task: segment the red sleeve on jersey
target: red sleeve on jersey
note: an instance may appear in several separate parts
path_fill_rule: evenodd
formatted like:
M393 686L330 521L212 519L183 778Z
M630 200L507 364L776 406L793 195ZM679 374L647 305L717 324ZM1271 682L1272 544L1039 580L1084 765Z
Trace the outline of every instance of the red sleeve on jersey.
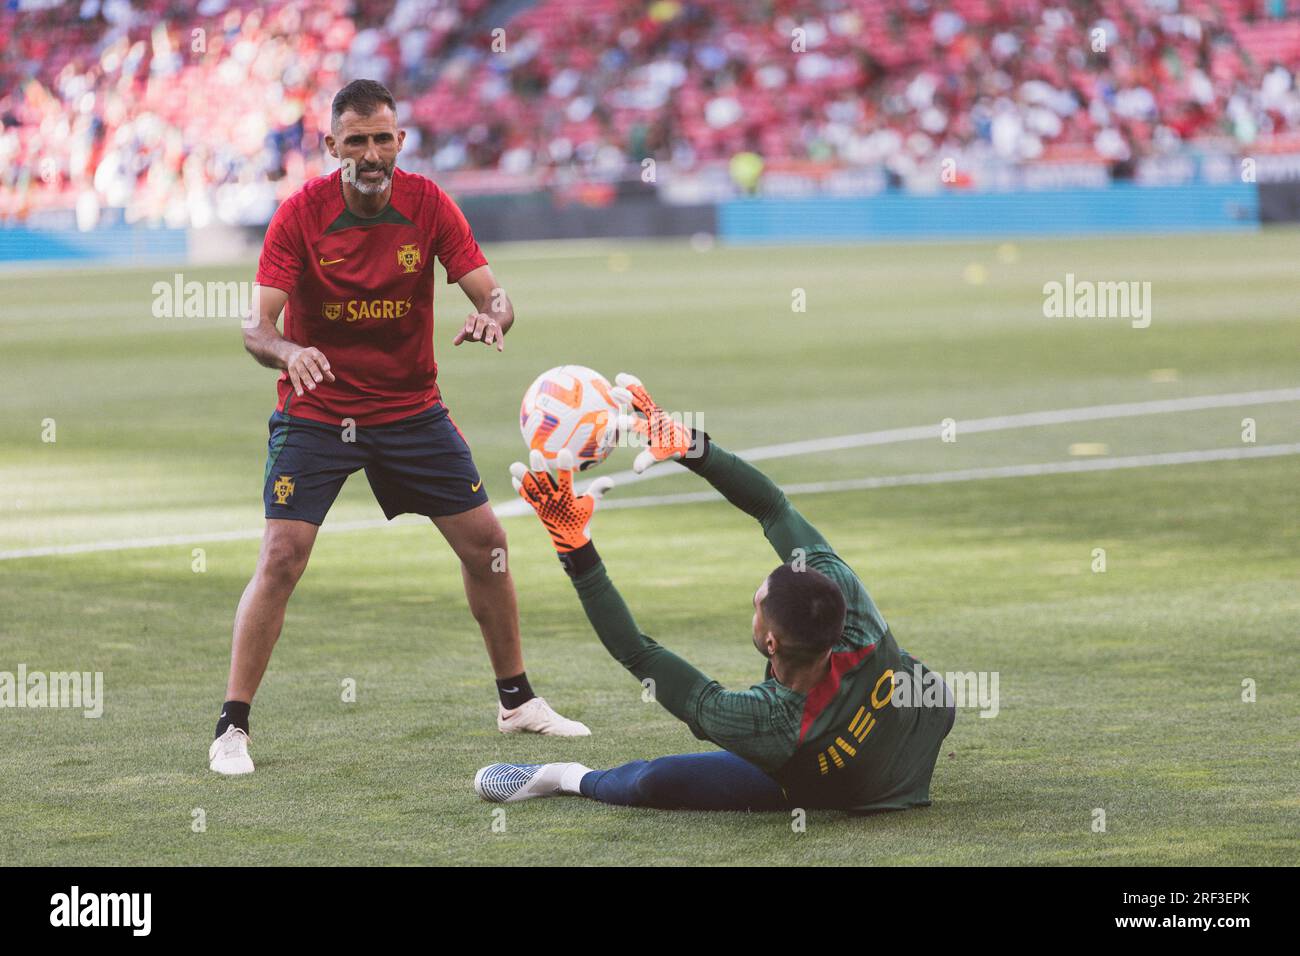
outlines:
M305 267L306 259L303 232L297 216L295 203L287 202L280 205L272 219L265 236L256 275L257 284L276 288L291 293Z
M465 216L453 200L444 192L440 191L440 199L435 226L435 254L446 270L448 283L455 283L468 273L486 264L486 259L473 235Z

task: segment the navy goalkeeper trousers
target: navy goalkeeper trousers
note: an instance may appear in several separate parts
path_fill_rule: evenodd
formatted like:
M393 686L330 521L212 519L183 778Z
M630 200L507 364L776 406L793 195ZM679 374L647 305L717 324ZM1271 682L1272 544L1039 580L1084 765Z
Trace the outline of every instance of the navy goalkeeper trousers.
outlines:
M727 751L709 752L669 756L631 762L609 770L595 770L583 775L579 788L584 796L609 804L666 809L768 811L788 809L789 804L782 787L758 767Z

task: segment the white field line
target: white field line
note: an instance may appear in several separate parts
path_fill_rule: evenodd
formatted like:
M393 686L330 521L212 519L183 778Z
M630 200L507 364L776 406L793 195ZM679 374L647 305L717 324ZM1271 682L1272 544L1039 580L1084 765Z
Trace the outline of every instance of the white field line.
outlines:
M1147 467L1300 455L1300 443L1296 443L1090 459L966 469L942 472L921 473L783 485L783 490L790 495L812 494L934 484L955 483L991 479L1108 471ZM600 510L682 504L722 500L722 496L714 490L671 495L647 496L620 499L611 495L600 502Z
M202 533L198 532L167 536L129 538L105 541L38 547L0 552L0 560L12 560L24 558L71 555L97 552L179 546L195 544L249 540L258 540L262 537L263 528ZM340 532L364 530L386 526L393 523L383 519L369 519L357 521L336 523L321 527L322 531L335 531ZM403 517L413 522L415 516L404 516L394 520L403 523Z
M991 479L1109 471L1137 468L1300 455L1300 443L1295 443L1075 460L874 477L784 485L786 494L796 495L963 482ZM194 544L259 539L263 533L260 529L118 540L37 548L0 552L0 560ZM600 510L608 510L706 502L721 500L721 495L712 490L676 494L627 498L607 497L600 504ZM322 531L339 532L375 529L393 523L382 519L370 519L322 526ZM528 507L519 499L493 507L499 517L519 516ZM424 523L422 519L407 515L395 520L404 523Z
M956 421L955 433L958 438L964 435L1052 425L1264 404L1300 401L1300 388L1289 388L1071 408ZM912 441L940 439L942 430L941 422L931 424L896 428L757 447L737 452L740 457L750 462ZM617 487L679 473L685 469L675 461L654 465L639 475L630 470L610 474Z
M791 495L954 482L1003 477L1018 477L1288 455L1299 453L1300 445L1264 446L1058 462L789 485L784 488ZM957 435L1077 422L1300 400L1300 388L1292 388L1074 408L957 421ZM181 546L201 542L218 542L261 539L262 528L254 529L135 538L0 551L0 561L144 548ZM756 447L736 453L747 461L754 461L940 437L940 423ZM601 508L625 508L716 500L716 492L704 491L672 495L629 498L608 497ZM629 470L610 474L618 487L684 471L681 465L671 462L651 467L639 475ZM343 532L376 529L392 523L381 518L322 525L322 531ZM493 507L499 518L525 514L528 506L517 498Z

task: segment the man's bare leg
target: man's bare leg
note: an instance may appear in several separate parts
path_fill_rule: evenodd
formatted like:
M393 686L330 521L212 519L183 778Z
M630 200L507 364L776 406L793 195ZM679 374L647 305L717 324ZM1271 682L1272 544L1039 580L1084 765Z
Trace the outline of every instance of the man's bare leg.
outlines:
M234 622L231 666L225 699L251 703L261 681L281 631L288 601L306 566L318 531L318 526L299 520L268 519L256 569L240 600Z
M507 560L507 543L504 531L488 502L466 512L431 519L461 560L463 579L469 608L480 628L497 682L500 704L497 727L504 732L526 731L561 736L587 736L590 732L584 725L556 714L543 699L532 694L525 671L520 639L516 595Z
M470 610L480 627L494 674L499 679L510 678L525 672L519 632L517 602L513 581L507 562L507 542L504 530L489 504L485 503L461 514L432 518L433 522L461 561L464 586Z
M225 774L244 774L254 769L247 750L249 735L249 710L282 629L287 603L307 564L318 529L316 525L299 520L267 519L256 569L242 596L235 615L230 669L225 700L209 756L210 769Z

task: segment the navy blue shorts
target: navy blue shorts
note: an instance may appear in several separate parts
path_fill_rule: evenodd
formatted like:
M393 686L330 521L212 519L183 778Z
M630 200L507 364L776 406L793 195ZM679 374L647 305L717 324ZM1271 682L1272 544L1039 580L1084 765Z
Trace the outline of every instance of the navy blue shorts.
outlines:
M433 517L457 514L479 506L488 500L467 444L441 402L424 412L384 425L356 426L353 435L347 435L342 427L274 412L268 423L270 433L263 494L266 518L301 520L320 525L349 475L362 468L384 513L389 519L407 512Z

